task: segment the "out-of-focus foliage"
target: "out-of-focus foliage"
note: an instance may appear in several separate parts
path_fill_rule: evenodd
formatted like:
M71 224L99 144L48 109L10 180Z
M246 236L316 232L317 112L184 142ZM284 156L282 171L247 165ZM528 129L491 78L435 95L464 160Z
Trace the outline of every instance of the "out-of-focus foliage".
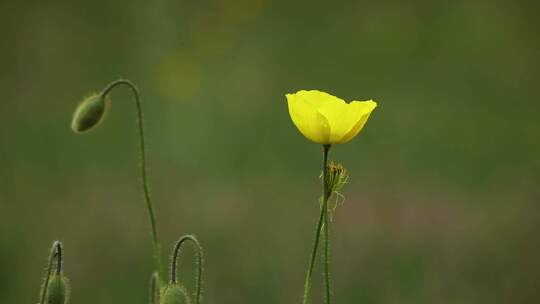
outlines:
M540 200L539 82L540 22L537 1L272 1L268 0L206 1L6 1L0 3L0 292L1 303L36 303L49 242L60 238L65 244L65 273L70 277L73 303L146 303L151 266L150 238L137 169L135 110L129 90L115 90L109 117L100 128L82 138L70 130L71 114L80 98L119 77L129 78L141 88L149 148L150 181L166 253L181 234L196 233L206 251L205 303L299 303L318 205L321 150L298 133L289 118L284 94L302 89L320 89L350 100L377 99L379 106L358 138L332 151L331 158L344 164L350 173L349 183L342 191L347 200L336 210L332 252L336 303L532 303L538 297ZM181 277L192 291L191 258L184 257ZM319 304L322 276L315 275L314 302Z

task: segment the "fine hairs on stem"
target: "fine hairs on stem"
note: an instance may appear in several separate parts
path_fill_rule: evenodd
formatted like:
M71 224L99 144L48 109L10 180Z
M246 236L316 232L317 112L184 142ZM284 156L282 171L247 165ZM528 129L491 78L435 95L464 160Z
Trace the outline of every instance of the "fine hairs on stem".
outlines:
M45 304L46 293L51 275L53 270L53 264L56 260L55 274L61 274L62 270L63 254L63 247L61 241L55 241L52 245L50 251L45 279L42 287L40 299L40 304Z
M197 273L195 278L196 282L195 301L196 304L200 304L201 300L202 292L202 282L203 260L203 251L201 246L196 237L192 235L183 235L177 242L174 248L170 268L170 284L177 284L177 271L178 259L182 245L186 242L191 242L196 250L196 261L195 259Z
M143 190L151 225L152 233L154 264L155 271L161 274L161 252L157 228L155 212L150 196L147 176L146 155L145 151L146 149L144 131L142 106L138 89L131 81L124 79L119 79L109 84L101 93L102 98L105 99L112 89L120 85L127 85L132 91L136 101L139 135L139 143L140 157L141 161L140 166Z
M330 285L328 255L327 249L328 245L327 229L328 225L328 199L330 194L327 186L328 176L327 165L328 167L328 155L331 145L323 145L323 159L322 168L323 180L322 182L323 192L321 210L315 233L315 238L313 248L311 254L310 261L306 275L304 287L303 304L307 304L311 287L313 271L317 255L317 251L320 239L321 232L324 228L325 234L325 252L324 256L325 266L324 277L325 275L326 297L327 304L330 300Z
M186 290L181 284L177 283L177 261L181 246L187 241L191 242L194 246L196 250L196 283L195 302L199 304L201 300L202 286L202 270L203 256L202 249L199 242L194 236L190 235L183 236L176 244L171 264L171 276L170 283L166 287L162 281L164 277L161 265L161 248L158 235L157 224L154 208L150 195L147 175L146 156L146 148L144 132L142 106L138 89L131 81L124 79L119 79L106 86L99 94L95 93L88 96L78 105L73 115L71 126L72 130L77 133L85 133L97 127L103 120L108 108L109 102L108 97L112 90L118 86L124 85L130 88L133 94L136 105L139 141L140 163L140 171L142 186L151 228L153 250L154 270L151 280L150 293L150 304L157 304L161 302L168 303L177 303L177 301L186 301L191 304L191 299L187 294Z
M154 265L154 269L162 279L161 258L161 247L159 241L158 232L156 222L156 218L150 194L147 176L146 154L145 151L146 147L145 142L142 105L137 87L131 81L124 79L119 79L109 84L100 94L93 94L86 98L77 108L74 113L72 123L72 129L77 133L84 133L96 127L102 121L107 109L108 103L107 97L114 88L121 85L124 85L130 88L134 97L137 109L137 115L139 142L140 164L140 171L142 182L142 186L151 227Z

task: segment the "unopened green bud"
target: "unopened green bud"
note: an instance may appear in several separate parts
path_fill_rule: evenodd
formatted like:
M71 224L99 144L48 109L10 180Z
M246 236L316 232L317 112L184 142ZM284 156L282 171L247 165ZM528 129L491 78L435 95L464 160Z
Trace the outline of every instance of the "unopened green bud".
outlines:
M170 283L165 286L162 290L160 300L160 304L191 304L191 299L189 298L187 290L183 286L178 283Z
M47 287L46 294L46 299L45 304L64 304L68 303L68 286L66 280L62 274L53 274L50 278L49 283Z
M103 119L107 107L107 103L106 99L102 94L94 93L84 99L77 107L73 115L71 126L74 132L78 133L82 133L90 130L99 124Z

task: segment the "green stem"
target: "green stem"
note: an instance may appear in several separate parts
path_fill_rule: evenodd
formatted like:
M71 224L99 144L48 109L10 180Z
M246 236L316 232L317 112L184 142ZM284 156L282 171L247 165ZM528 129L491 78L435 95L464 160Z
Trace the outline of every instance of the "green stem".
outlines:
M323 227L323 222L326 217L327 211L327 203L328 193L327 184L328 176L327 171L328 155L331 145L323 145L323 162L322 166L323 174L323 200L321 208L321 212L319 218L316 230L315 235L314 245L311 253L310 262L306 275L304 287L303 304L308 304L309 292L311 288L312 275L316 259L318 246L320 238L321 230ZM329 288L329 285L326 287Z
M325 200L324 207L325 212L324 235L324 266L325 288L326 293L325 302L327 304L331 304L331 288L330 284L329 255L329 228L330 230L329 223L329 214L327 206L329 196L328 192L324 200Z
M173 253L170 269L170 284L177 284L177 270L178 258L182 245L187 241L191 242L194 246L196 250L196 265L197 271L196 278L196 282L195 303L198 304L201 302L202 288L202 282L203 260L203 251L201 246L196 237L192 235L184 235L179 239L174 248Z
M40 304L45 304L46 293L52 271L52 267L54 258L56 258L56 266L55 271L58 276L62 271L62 257L63 253L62 248L62 244L60 241L56 241L51 245L50 253L48 258L48 262L47 271L44 282L42 287L40 299Z
M154 267L160 278L163 278L161 266L161 247L159 241L155 214L152 202L150 197L147 176L144 132L142 106L137 87L130 81L125 79L120 79L111 83L103 90L101 94L103 98L106 97L113 88L119 85L126 85L131 89L135 98L137 109L138 118L139 140L140 144L139 146L141 163L140 166L142 180L142 184L148 213L150 221L152 232L153 255L154 261Z
M151 279L150 290L150 304L159 304L160 301L159 296L160 296L159 291L159 280L157 272L154 272L152 275Z

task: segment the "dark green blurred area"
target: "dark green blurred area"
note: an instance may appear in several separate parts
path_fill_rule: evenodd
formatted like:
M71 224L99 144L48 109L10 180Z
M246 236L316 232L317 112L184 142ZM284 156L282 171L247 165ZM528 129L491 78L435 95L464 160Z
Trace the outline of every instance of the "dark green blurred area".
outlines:
M126 76L140 86L144 103L151 185L156 206L165 259L176 239L186 233L196 233L206 250L205 303L299 303L317 214L321 149L298 133L288 115L284 94L302 89L320 89L347 99L375 99L380 103L361 135L349 144L334 147L330 158L344 163L351 173L351 183L343 190L347 201L337 211L332 238L333 279L335 303L532 303L538 300L540 239L540 159L540 86L540 5L534 1L271 1L267 0L209 1L1 1L0 6L0 93L0 303L36 303L49 246L55 238L65 242L65 271L72 284L72 303L147 303L147 289L152 266L147 218L139 184L135 108L127 88L114 90L108 119L95 131L85 136L74 135L69 128L72 111L85 94L102 89L110 81ZM192 252L187 249L180 268L183 280L192 289ZM322 276L316 272L313 303L322 303Z

